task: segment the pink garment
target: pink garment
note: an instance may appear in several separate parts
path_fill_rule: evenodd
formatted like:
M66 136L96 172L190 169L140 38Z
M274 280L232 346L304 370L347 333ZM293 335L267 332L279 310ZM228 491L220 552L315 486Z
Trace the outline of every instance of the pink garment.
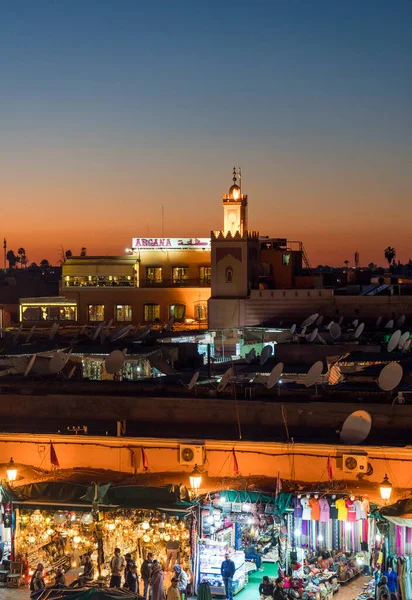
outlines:
M160 567L160 569L155 571L151 576L150 582L151 586L152 594L151 596L152 600L164 600L165 593L164 588L164 576L162 571Z
M328 501L324 498L320 498L318 502L319 503L320 511L320 521L323 522L328 522L330 519L330 507Z
M347 499L345 503L346 507L348 511L347 516L347 520L350 522L355 522L356 520L356 514L355 503L352 499Z

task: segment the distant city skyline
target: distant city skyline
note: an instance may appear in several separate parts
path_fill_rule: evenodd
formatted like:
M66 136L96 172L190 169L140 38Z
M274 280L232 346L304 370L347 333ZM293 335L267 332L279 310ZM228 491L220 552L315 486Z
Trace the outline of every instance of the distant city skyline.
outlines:
M0 96L0 191L2 202L0 235L15 252L23 245L31 262L46 258L55 265L63 248L77 254L84 245L90 254L122 255L133 237L162 236L161 209L164 205L164 235L170 237L208 237L211 230L222 228L221 196L229 189L233 164L242 166L244 191L249 197L249 227L265 235L302 241L313 266L354 264L354 252L359 251L361 266L372 262L385 266L384 247L394 246L401 263L412 257L409 224L412 220L412 84L411 3L406 0L333 3L324 0L279 2L212 1L203 5L190 2L143 4L128 0L84 0L80 3L20 0L2 5L0 24L0 61L2 72L2 92Z

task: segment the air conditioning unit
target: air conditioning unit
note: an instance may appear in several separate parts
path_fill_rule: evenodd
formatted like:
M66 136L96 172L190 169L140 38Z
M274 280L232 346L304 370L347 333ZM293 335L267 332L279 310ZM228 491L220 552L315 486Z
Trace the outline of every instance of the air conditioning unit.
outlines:
M199 465L197 466L203 465L204 461L204 445L199 445L183 444L179 446L179 461L181 465L186 465L190 466Z
M353 473L366 473L368 470L368 457L364 455L343 455L342 459L343 467L343 471Z

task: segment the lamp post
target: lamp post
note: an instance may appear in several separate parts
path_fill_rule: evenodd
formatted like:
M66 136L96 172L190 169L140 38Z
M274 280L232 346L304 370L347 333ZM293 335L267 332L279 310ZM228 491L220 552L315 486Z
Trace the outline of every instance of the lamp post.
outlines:
M390 499L392 491L392 485L387 476L387 474L385 474L385 476L383 480L380 485L380 493L381 497L385 502L385 503Z
M6 468L7 478L10 483L13 483L17 478L17 469L12 457Z
M190 482L190 486L196 496L201 486L202 480L202 475L200 471L197 466L196 464L193 471L190 475L189 478Z

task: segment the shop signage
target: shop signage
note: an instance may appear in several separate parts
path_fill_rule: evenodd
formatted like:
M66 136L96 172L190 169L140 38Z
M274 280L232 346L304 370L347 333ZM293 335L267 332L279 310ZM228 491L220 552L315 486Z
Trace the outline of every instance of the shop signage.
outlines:
M211 242L210 238L132 238L132 249L151 249L155 248L176 249L211 249Z
M242 503L238 502L232 502L232 512L236 512L238 513L242 512Z

